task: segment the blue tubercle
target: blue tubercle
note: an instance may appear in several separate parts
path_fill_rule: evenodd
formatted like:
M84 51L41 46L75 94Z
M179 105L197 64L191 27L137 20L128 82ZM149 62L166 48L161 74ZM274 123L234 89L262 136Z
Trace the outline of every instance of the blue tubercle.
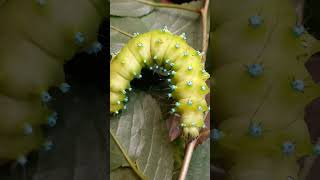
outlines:
M249 132L251 136L258 137L262 135L262 128L260 124L256 123L251 123L249 127Z
M187 40L186 33L183 32L180 36L182 39Z
M172 85L170 87L173 92L177 87L178 86Z
M288 141L286 143L285 141L282 145L282 152L287 155L289 155L293 154L295 150L295 146L292 142Z
M60 91L63 93L65 93L69 91L71 87L68 83L62 83L59 87Z
M320 144L316 144L313 149L314 153L314 154L319 155L320 155Z
M305 30L305 28L301 25L297 25L293 27L293 32L294 36L298 38L299 37L304 34Z
M249 25L252 27L256 28L260 26L263 22L263 18L262 20L261 16L255 15L253 17L252 15L249 19Z
M22 166L24 166L27 162L28 161L26 157L24 155L20 155L17 159L17 163L21 165Z
M80 46L81 45L85 42L86 38L84 34L81 32L76 32L74 38L74 40L75 44Z
M216 129L213 129L210 136L213 141L217 141L221 139L223 134L222 133L221 131L215 128Z
M47 103L51 101L52 99L51 95L46 91L44 91L41 95L42 101L45 103Z
M45 151L49 151L52 150L52 149L54 145L52 141L50 140L48 140L44 142L43 147Z
M304 86L305 88L304 81L300 80L293 80L291 83L292 88L297 91L300 92L304 92Z
M164 26L161 30L161 32L170 32L167 27L168 26Z
M54 112L48 117L47 122L48 126L50 127L54 127L56 124L58 117L58 116L57 112Z
M256 77L260 76L263 72L263 66L260 64L257 63L249 65L247 67L248 73L251 75L249 76Z
M47 4L47 0L37 0L35 1L39 4L37 5L43 6Z
M137 74L137 79L141 79L142 77L142 75L140 73L138 76Z
M33 130L32 125L28 123L26 123L24 127L24 133L25 135L29 135L32 134Z
M180 105L180 102L176 102L175 105L177 107L181 106Z
M101 51L103 46L102 45L100 42L97 41L95 42L91 45L92 46L88 48L87 51L88 54L92 54L96 55Z

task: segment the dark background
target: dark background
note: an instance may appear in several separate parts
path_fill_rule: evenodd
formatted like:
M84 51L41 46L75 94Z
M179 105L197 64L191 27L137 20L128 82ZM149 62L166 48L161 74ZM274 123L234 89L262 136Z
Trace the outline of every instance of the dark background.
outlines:
M309 32L315 36L316 38L320 40L320 0L305 0L304 21L305 25ZM313 142L316 142L320 135L320 97L311 103L306 109L305 121L306 121L309 128L309 131ZM320 83L320 53L316 53L313 57L312 56L306 64L306 67L312 76L315 82ZM320 179L320 157L317 157L315 161L307 179L310 180L316 180Z

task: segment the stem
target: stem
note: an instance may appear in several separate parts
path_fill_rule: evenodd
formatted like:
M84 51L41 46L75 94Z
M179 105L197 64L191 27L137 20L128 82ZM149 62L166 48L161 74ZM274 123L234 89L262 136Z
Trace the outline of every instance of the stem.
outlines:
M111 29L116 31L131 38L135 37L129 33L122 30L118 28L111 25L110 26Z
M185 180L186 178L187 173L188 169L191 159L196 143L198 139L199 138L196 138L194 139L190 142L187 144L187 147L183 163L179 176L178 180Z
M207 20L208 22L207 18L208 14L209 0L204 0L204 6L200 11L201 16L202 30L202 51L205 52L205 53L202 60L204 63L206 60L206 54L208 46L208 42L209 36L207 30Z
M298 18L297 23L299 25L303 25L304 8L304 0L298 0L296 7L297 15Z
M201 12L199 11L201 10L197 9L186 7L179 5L174 4L160 3L150 1L142 0L135 0L135 1L148 5L156 7L160 7L171 8L180 9L192 12L199 13Z
M209 36L207 32L207 18L208 14L209 0L204 0L204 7L200 9L201 20L202 28L202 51L206 53L202 56L202 61L205 62L206 60L206 54L208 46L208 40ZM198 140L198 138L196 138L187 144L186 151L182 166L179 176L178 180L185 180L187 175L188 169L191 159L195 146ZM207 115L206 113L205 118Z
M109 130L111 135L113 139L116 143L120 149L125 158L132 168L137 175L143 180L147 180L147 176L146 178L143 173L137 168L137 166L130 158L122 147L118 140L117 140L115 136L111 130Z

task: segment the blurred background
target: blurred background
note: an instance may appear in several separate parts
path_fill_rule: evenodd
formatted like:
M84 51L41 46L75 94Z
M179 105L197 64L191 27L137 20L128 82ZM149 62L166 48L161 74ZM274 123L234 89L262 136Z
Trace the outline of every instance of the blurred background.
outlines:
M49 106L53 109L57 111L59 117L56 126L45 130L47 137L53 141L54 145L53 149L48 152L41 151L32 153L28 157L28 161L24 168L14 163L6 164L0 168L0 180L86 180L90 179L99 180L103 180L107 179L107 147L106 143L107 139L107 123L106 119L108 110L106 100L108 98L107 89L107 76L108 66L107 61L109 46L108 42L109 30L107 19L100 27L99 37L99 41L103 46L103 50L96 55L89 55L86 53L81 53L74 56L74 58L65 65L66 82L71 85L71 91L63 95L58 89L50 89L50 94L52 94L53 100Z

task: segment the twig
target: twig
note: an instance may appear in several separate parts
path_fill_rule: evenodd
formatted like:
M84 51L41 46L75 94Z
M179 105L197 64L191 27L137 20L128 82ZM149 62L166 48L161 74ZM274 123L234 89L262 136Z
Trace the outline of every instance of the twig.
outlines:
M183 163L179 176L178 180L185 180L186 178L186 174L187 176L188 169L191 159L195 146L197 142L198 138L193 139L191 142L190 141L187 145L187 147L185 155L183 162Z
M200 13L200 10L198 9L191 8L179 5L166 3L159 3L150 1L142 0L135 0L135 1L148 5L156 7L160 7L171 8L180 9L192 12L199 13Z
M209 37L207 31L207 19L209 3L209 0L204 0L204 7L200 9L201 20L202 26L202 51L205 52L202 58L203 58L202 61L205 62L206 60L206 54L208 46L208 39ZM189 142L186 147L186 151L182 166L179 176L178 180L185 180L188 170L188 169L191 159L193 152L198 140L198 138L196 138ZM207 115L206 113L205 118Z
M204 7L200 9L201 18L202 28L202 39L203 37L202 44L202 51L205 52L205 53L202 60L204 63L206 60L206 54L208 46L208 40L209 36L207 30L207 17L209 4L209 0L204 0Z
M122 147L121 145L111 130L111 129L109 130L111 135L113 139L116 143L119 148L127 161L130 165L136 174L143 180L147 180L147 179L142 172L138 169L136 165L130 158Z
M303 25L304 8L304 0L298 0L296 7L296 11L298 19L297 21L297 25Z
M111 29L116 31L131 38L135 37L129 33L122 30L118 28L111 25L110 26Z

